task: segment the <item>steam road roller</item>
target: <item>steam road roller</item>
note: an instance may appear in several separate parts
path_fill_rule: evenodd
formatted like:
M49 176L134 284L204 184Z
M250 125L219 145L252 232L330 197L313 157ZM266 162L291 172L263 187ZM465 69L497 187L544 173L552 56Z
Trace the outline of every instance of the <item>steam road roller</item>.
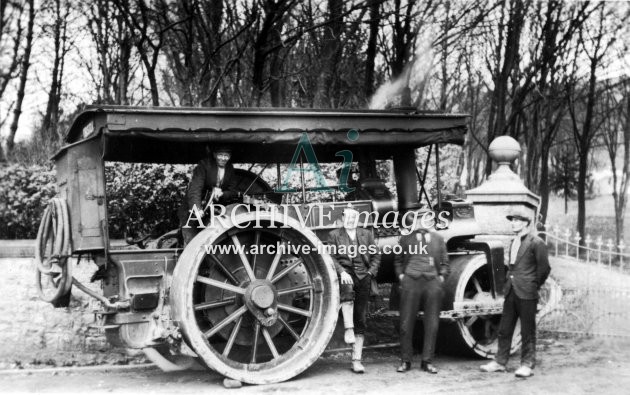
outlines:
M98 302L96 325L116 345L142 350L166 370L200 365L236 380L257 385L288 380L303 372L322 354L333 336L339 313L339 283L327 242L330 232L342 226L341 214L348 205L365 214L360 225L371 231L382 253L378 283L395 283L392 250L405 230L402 219L407 212L436 219L431 223L447 242L452 273L445 283L442 340L444 348L488 358L495 352L504 277L504 243L498 235L487 235L476 218L475 205L468 199L443 199L437 171L437 196L431 197L425 181L430 158L435 157L439 167L439 145L463 144L466 131L466 115L423 113L412 110L366 110L224 109L91 106L78 115L68 131L64 147L54 156L58 193L46 208L37 237L36 254L37 287L42 299L57 306L67 305L72 292L86 292ZM168 164L194 164L208 157L208 151L220 145L232 151L234 199L221 206L204 203L206 212L195 224L203 229L184 246L180 228L159 236L129 237L125 246L110 240L108 218L109 199L104 166L109 162ZM74 263L96 265L92 280L101 284L99 293L77 280L70 271ZM416 156L422 150L428 152L426 164ZM519 348L519 336L515 336L514 349Z

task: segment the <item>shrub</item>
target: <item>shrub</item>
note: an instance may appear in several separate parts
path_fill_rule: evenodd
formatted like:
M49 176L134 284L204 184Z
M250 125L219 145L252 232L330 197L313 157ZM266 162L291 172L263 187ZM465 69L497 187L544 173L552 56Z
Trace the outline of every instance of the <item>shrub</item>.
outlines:
M25 167L18 164L0 168L0 239L35 238L43 212L50 198L55 196L57 192L54 172L50 166L40 166L36 165Z
M108 217L110 238L123 238L127 229L131 230L133 235L144 233L161 234L178 227L177 210L181 204L192 170L191 166L182 165L138 164L120 163L108 163L105 169L108 204Z
M108 205L110 238L123 238L127 227L137 233L163 233L178 227L177 210L181 202L191 171L190 166L180 165L157 165L118 163L108 163L105 170ZM43 212L49 200L57 194L55 173L51 166L33 166L12 165L0 169L0 239L35 239Z

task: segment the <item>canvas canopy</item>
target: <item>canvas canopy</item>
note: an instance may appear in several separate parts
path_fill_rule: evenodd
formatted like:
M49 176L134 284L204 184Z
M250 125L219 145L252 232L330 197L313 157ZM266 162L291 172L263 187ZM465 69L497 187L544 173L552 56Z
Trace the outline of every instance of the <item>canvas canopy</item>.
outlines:
M195 163L217 145L231 146L233 152L232 161L236 163L283 163L290 162L297 146L305 132L320 162L336 162L341 159L335 154L342 150L358 151L375 159L388 158L402 148L419 147L439 143L463 144L466 131L467 116L459 114L418 113L414 111L396 110L381 111L369 110L304 110L271 108L241 109L142 107L110 106L90 106L78 115L67 134L66 145L59 154L85 139L101 139L104 160L112 161L159 163Z

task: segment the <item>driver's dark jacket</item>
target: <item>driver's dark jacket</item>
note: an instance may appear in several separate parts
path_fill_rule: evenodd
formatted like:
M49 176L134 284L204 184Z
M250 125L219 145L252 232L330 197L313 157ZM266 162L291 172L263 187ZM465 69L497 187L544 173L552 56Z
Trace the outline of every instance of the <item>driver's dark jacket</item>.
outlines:
M538 299L538 291L545 282L551 271L549 263L547 247L544 241L537 236L530 233L524 236L521 242L514 264L509 264L508 269L507 276L503 291L506 296L509 292L512 288L519 299L531 300Z
M222 195L218 202L223 204L234 199L237 195L235 178L233 177L234 169L231 163L226 164L223 178L221 184L217 186L218 168L213 157L201 160L193 170L193 174L189 183L184 201L179 211L180 220L185 222L191 210L195 204L199 210L204 210L203 200L207 192L211 192L214 187L218 187L222 189Z
M440 275L446 278L450 273L450 266L447 247L442 236L436 232L431 232L430 242L426 244L426 248L427 254L417 254L414 247L420 243L415 235L425 233L417 230L409 234L402 236L399 243L404 254L396 254L394 261L394 268L397 279L403 274L415 279L422 277L426 279L432 279L436 278ZM433 257L433 267L429 266L429 257ZM425 235L421 240L426 240Z

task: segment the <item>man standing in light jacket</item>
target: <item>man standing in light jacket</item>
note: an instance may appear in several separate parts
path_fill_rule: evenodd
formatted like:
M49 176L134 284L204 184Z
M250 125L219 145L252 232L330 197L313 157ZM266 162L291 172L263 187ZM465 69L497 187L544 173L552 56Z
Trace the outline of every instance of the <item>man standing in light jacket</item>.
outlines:
M449 261L446 245L442 236L435 232L424 228L420 225L420 221L416 221L414 231L408 235L402 236L399 243L402 248L402 254L397 254L394 261L395 272L401 284L400 309L400 328L401 364L397 371L403 373L410 370L413 353L413 334L418 312L422 307L424 335L421 369L432 374L438 373L438 369L432 364L439 323L439 317L444 293L442 285L450 271Z
M376 277L380 263L380 258L374 238L371 231L358 227L359 212L350 207L343 210L343 228L332 230L329 241L335 248L332 255L340 281L340 289L341 309L344 323L345 333L344 339L346 343L353 344L352 361L352 370L356 373L364 373L365 369L361 362L366 326L366 315L370 293L372 279Z
M528 377L532 375L535 362L536 332L536 315L539 290L546 280L550 272L547 247L544 241L538 237L530 233L529 226L532 219L525 213L514 213L507 216L511 223L512 230L516 235L511 244L509 256L509 268L504 288L505 297L498 335L498 350L494 361L481 366L481 370L487 372L505 372L508 360L516 321L520 318L522 342L521 351L521 367L514 372L517 377Z

